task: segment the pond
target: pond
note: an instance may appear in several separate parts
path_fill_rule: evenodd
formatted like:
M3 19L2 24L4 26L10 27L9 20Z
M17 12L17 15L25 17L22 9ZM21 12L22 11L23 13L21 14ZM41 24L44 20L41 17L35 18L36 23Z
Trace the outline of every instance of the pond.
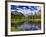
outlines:
M40 30L41 28L41 24L37 23L38 24L34 23L24 22L20 25L14 26L12 26L12 30L13 28L18 30L19 32L19 30L22 31L20 30L25 31L29 31L36 30Z

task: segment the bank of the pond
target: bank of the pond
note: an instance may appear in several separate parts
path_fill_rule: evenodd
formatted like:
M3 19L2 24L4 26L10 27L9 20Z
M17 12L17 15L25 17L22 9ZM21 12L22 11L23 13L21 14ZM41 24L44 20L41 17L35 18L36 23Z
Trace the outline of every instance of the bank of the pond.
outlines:
M41 23L41 19L25 19L27 20L23 19L11 19L11 24L14 25L19 25L24 22L27 21L25 22L32 23Z
M27 22L30 23L41 23L41 19L31 19Z
M19 25L25 21L21 19L11 19L11 24L14 25Z

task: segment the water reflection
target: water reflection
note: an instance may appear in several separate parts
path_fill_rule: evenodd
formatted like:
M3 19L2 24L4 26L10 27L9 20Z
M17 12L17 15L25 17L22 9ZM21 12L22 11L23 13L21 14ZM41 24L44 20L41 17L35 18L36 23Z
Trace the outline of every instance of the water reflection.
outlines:
M41 25L40 27L41 24L34 24L26 22L22 23L22 24L15 27L17 29L23 30L26 31L36 30L40 30L41 29Z

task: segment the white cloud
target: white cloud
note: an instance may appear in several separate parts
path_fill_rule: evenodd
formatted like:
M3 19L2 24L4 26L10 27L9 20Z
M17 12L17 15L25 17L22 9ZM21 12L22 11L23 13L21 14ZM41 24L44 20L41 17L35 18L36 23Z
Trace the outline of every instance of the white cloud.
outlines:
M37 6L37 10L34 10L26 9L26 7L22 7L25 9L17 8L18 10L18 12L20 12L25 15L31 15L31 13L35 14L35 12L37 12L42 8L38 7ZM14 11L16 10L11 10Z

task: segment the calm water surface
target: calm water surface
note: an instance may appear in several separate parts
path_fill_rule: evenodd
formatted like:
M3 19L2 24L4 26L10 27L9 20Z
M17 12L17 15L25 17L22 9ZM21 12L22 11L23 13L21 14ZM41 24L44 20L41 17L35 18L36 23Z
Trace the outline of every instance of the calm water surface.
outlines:
M41 24L38 24L32 23L25 22L23 23L22 24L15 27L16 26L13 26L17 29L21 29L27 31L36 30L40 30L41 29L41 25L40 27Z

